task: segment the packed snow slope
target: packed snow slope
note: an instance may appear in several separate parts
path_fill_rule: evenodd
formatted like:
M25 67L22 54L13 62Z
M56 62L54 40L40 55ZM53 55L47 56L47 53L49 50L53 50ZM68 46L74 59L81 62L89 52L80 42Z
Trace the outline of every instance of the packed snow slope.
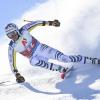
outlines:
M71 74L67 79L61 80L58 72L50 71L46 69L40 68L36 66L31 66L27 58L25 58L19 54L17 54L17 66L20 73L25 77L26 81L25 83L20 84L16 84L15 82L15 78L12 72L11 72L8 60L7 50L9 41L6 36L1 39L7 41L1 45L0 46L0 82L5 81L11 81L9 84L9 82L5 85L0 85L0 100L100 100L100 65L82 64L72 64L75 68ZM100 35L100 1L98 0L48 0L48 1L41 5L39 3L37 8L31 8L33 9L27 11L20 19L16 19L16 23L20 26L26 23L20 23L22 19L26 18L32 20L39 19L48 20L59 19L61 23L61 27L57 28L53 27L40 27L32 31L32 35L42 42L47 44L61 51L67 55L68 54L82 54L80 55L95 57L100 58L100 52L99 54L100 48L100 39L99 41ZM50 8L47 7L49 6ZM44 9L47 8L49 9Z

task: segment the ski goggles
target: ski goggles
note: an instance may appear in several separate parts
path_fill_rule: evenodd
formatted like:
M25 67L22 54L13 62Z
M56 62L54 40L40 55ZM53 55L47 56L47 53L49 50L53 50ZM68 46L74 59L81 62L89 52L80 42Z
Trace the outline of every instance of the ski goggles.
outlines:
M18 33L17 31L13 31L9 33L6 35L10 38L14 38L13 37L19 34Z

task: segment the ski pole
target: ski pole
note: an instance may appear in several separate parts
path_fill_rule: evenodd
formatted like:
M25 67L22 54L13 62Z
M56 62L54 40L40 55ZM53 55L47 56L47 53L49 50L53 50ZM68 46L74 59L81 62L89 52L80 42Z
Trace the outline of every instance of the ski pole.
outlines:
M33 21L25 20L23 21L27 22L31 22Z

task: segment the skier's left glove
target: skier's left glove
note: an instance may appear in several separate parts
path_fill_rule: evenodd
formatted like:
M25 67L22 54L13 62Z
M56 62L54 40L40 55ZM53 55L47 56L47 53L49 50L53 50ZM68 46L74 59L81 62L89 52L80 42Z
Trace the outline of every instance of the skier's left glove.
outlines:
M22 83L26 81L25 80L24 77L19 74L21 73L16 73L15 77L16 75L16 80L18 83Z
M60 22L57 20L53 20L55 21L49 21L49 25L52 26L59 27L60 26Z

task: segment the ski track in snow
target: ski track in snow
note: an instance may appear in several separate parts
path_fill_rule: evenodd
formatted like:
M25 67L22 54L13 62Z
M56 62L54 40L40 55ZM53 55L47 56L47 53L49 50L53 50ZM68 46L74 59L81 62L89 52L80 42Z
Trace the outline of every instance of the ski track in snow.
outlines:
M25 83L19 84L14 84L5 86L0 86L0 100L52 100L100 100L100 65L93 65L85 64L87 65L81 64L73 64L75 68L75 69L70 76L70 77L64 80L61 80L58 72L54 72L32 66L30 66L28 61L24 58L22 56L18 55L18 60L17 64L19 67L20 73L25 77L26 81ZM46 33L47 34L44 34L43 38L49 37L50 39L50 44L47 39L46 43L48 43L55 47L56 44L57 48L64 48L62 51L69 53L73 52L73 54L77 54L79 53L83 54L87 56L99 57L100 59L100 55L99 53L100 49L99 45L100 43L99 39L100 35L100 5L99 7L100 1L98 0L85 0L80 2L80 0L75 0L77 1L71 0L63 0L63 2L59 0L55 2L56 4L52 3L53 1L54 0L50 0L50 2L46 4L44 4L42 9L41 10L42 6L35 11L31 12L33 13L32 18L35 14L38 18L42 18L35 12L38 12L39 11L44 13L45 11L44 7L46 8L49 3L50 3L53 8L57 3L57 6L56 11L58 8L58 12L56 14L58 14L58 18L60 19L62 24L61 29L59 32L54 31L54 33L50 31L50 35L47 28ZM1 63L0 61L0 66L2 66L0 72L0 81L4 81L9 80L13 83L15 83L15 78L13 74L11 73L8 62L8 58L4 58L7 56L7 47L4 43L4 45L0 45L1 49L0 48L0 52L5 52L4 54L0 53L0 57ZM64 10L66 7L67 17L65 14ZM60 43L62 42L58 39L62 39L63 47ZM55 36L59 36L55 39ZM24 63L20 61L22 61L23 58ZM29 13L29 14L31 18L31 14ZM72 5L72 1L74 2ZM67 6L64 4L68 4ZM40 37L37 37L40 39L41 35ZM55 41L55 43L51 42ZM48 16L45 17L48 18ZM6 63L3 62L6 61ZM44 16L43 19L45 18ZM47 35L48 32L48 37ZM67 44L64 43L69 43ZM55 9L54 12L55 13Z

